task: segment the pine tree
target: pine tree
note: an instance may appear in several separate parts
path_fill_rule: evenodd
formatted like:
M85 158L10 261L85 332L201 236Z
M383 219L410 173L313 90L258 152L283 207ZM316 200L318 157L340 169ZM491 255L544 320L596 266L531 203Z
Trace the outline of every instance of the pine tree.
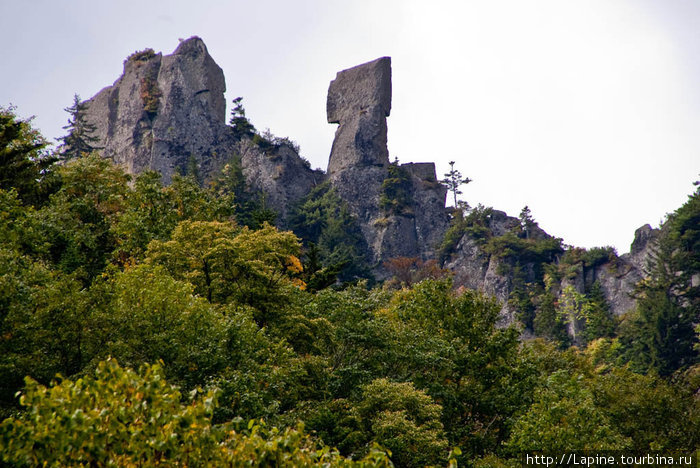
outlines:
M231 117L229 124L233 129L235 136L239 138L246 136L251 136L256 132L254 127L247 118L245 114L245 110L242 104L242 97L238 97L232 101L234 106L231 113Z
M81 102L79 95L75 93L73 105L64 109L69 115L68 124L62 128L68 131L68 134L60 139L62 143L60 150L63 159L68 160L77 158L96 150L102 149L95 144L100 140L93 135L96 130L96 126L86 121L85 111L87 110L87 102Z
M463 178L462 174L454 168L455 161L450 161L450 171L444 174L445 178L441 182L447 186L448 190L453 193L454 201L454 206L456 209L458 205L457 196L463 193L458 189L462 185L470 183L472 180L466 177Z
M650 277L638 285L638 304L636 312L624 325L620 334L627 358L636 370L644 371L653 369L662 375L669 375L679 369L690 367L698 362L698 337L694 328L700 315L700 297L698 293L697 278L700 273L700 263L698 251L700 244L700 189L690 196L688 202L671 215L664 227L649 266Z

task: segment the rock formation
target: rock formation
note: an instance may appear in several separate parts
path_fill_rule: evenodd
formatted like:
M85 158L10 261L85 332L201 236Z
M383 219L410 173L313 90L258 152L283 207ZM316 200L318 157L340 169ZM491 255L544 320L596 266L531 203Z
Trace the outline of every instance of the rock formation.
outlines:
M135 173L150 169L160 172L166 184L177 171L184 173L188 163L195 162L203 173L213 173L231 152L224 121L226 107L224 98L225 84L223 72L210 56L203 41L195 37L181 43L172 55L155 54L151 49L134 54L125 60L123 75L111 86L105 88L88 101L87 120L96 126L95 136L99 139L98 146L103 148L103 155L126 167L128 172Z
M371 166L386 167L389 163L389 156L387 146L387 128L386 117L390 115L391 103L391 62L389 57L383 57L373 61L339 72L329 86L327 102L327 122L339 124L332 147L328 168L328 173L332 176L346 169Z
M249 134L241 135L225 124L224 74L209 54L203 40L194 37L182 42L172 54L164 56L149 49L132 55L124 63L124 74L87 102L86 120L96 127L97 146L104 148L103 155L123 165L132 175L150 169L160 172L165 183L194 164L205 181L216 176L224 165L237 158L249 188L262 191L267 207L278 211L280 225L284 226L290 208L324 180L328 180L356 217L368 249L366 256L379 280L387 276L382 262L397 257L417 257L423 260L433 259L449 225L449 213L445 206L446 188L438 181L434 163L391 163L387 147L387 120L392 106L391 59L385 57L339 72L329 86L327 102L327 121L338 125L330 155L327 174L311 170L288 140ZM635 284L644 277L644 268L658 232L647 225L637 230L630 253L593 266L575 265L567 272L568 277L555 287L559 292L568 284L583 294L597 281L615 315L623 314L635 306L632 294ZM453 274L455 286L481 290L499 299L503 305L501 323L514 323L517 312L509 302L515 282L503 257L487 253L480 240L465 233L444 265ZM491 209L488 219L489 237L497 237L519 230L520 220ZM526 281L533 281L535 266L524 261L518 266ZM533 228L527 238L552 239L539 228Z
M86 120L96 126L97 146L103 148L103 155L122 165L130 174L137 174L145 170L155 170L161 174L165 183L169 183L174 174L187 172L188 167L194 164L205 181L215 177L226 163L235 158L240 158L244 175L252 189L263 190L266 195L266 204L281 214L282 223L290 205L307 193L323 176L309 168L290 145L276 144L264 149L253 143L250 137L236 138L225 122L225 82L223 72L210 55L203 41L196 36L181 42L173 54L164 56L149 49L134 54L124 61L124 74L111 86L105 88L87 102Z
M339 194L348 204L360 222L360 226L370 248L370 261L377 266L377 273L382 276L381 261L398 256L431 258L448 225L448 217L445 208L446 189L437 181L434 163L406 164L390 168L387 140L387 118L391 108L391 61L387 56L340 72L329 86L327 104L328 123L339 123L329 159L328 175ZM398 171L407 196L399 210L388 210L382 206L382 199L387 196L387 180Z

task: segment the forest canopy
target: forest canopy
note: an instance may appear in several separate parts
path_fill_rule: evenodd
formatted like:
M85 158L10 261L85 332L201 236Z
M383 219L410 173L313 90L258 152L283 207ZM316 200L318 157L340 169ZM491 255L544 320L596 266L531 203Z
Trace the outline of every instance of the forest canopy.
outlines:
M535 278L511 298L522 310L519 324L499 325L500 304L480 292L454 288L450 276L432 264L429 273L400 275L398 269L426 267L420 262L395 262L396 279L372 283L352 216L328 186L320 186L295 209L291 231L280 230L252 213L260 207L240 204L235 192L222 189L231 173L204 187L194 176L178 175L166 186L155 171L133 177L93 152L62 160L46 151L44 138L10 109L0 110L0 460L10 466L242 465L263 466L518 466L522 453L585 450L617 450L691 453L700 446L700 378L698 334L700 266L700 191L696 191L665 222L647 280L639 285L637 310L621 318L611 317L599 292L551 291L546 280L575 255L593 264L612 252L568 252L558 239L541 241L526 235L532 220L524 211L522 228L496 239L483 231L484 206L455 217L448 237L471 233L494 255L509 259L515 274L525 258L539 265ZM571 346L563 314L574 309L589 326L578 346ZM448 255L454 239L447 238L442 253ZM539 337L524 340L523 329Z

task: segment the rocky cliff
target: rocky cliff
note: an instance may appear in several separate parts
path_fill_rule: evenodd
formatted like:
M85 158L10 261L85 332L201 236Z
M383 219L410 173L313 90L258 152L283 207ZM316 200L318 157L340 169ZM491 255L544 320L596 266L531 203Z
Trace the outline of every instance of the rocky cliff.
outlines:
M223 72L210 56L202 39L194 38L180 43L173 54L164 56L149 49L134 54L125 60L123 74L113 85L105 88L88 101L87 120L96 126L96 136L105 156L124 166L132 174L148 169L159 171L167 183L177 171L184 172L190 159L194 160L204 173L214 172L231 153L231 145L224 121L226 108L224 94L226 88Z
M281 214L282 220L292 204L311 189L324 176L312 170L299 156L292 145L270 142L264 147L253 142L251 136L237 136L225 122L225 81L223 72L210 55L204 42L199 37L193 37L180 43L173 53L165 56L150 49L133 54L124 61L124 72L115 82L87 101L86 120L96 126L97 146L102 148L103 156L114 160L132 174L153 169L161 174L165 183L169 183L175 173L185 174L193 165L205 181L217 176L224 165L235 158L239 159L244 174L252 189L265 191L267 205Z
M382 261L396 257L414 257L431 258L447 227L449 220L445 205L446 188L437 181L434 163L390 164L387 146L387 120L391 107L391 58L385 57L339 72L329 87L327 103L328 122L338 125L329 160L328 175L341 198L346 201L359 221L361 229L371 250L370 259L380 277L383 276Z
M123 75L87 102L86 120L94 125L103 155L122 165L132 174L147 170L159 171L167 184L176 173L183 173L194 165L205 181L215 178L225 164L237 159L249 188L262 192L267 205L278 212L280 225L285 226L290 209L317 185L328 180L356 218L367 247L366 257L378 279L388 277L382 262L395 257L414 257L426 260L437 258L437 250L450 226L450 211L445 208L446 187L438 181L434 164L430 162L401 164L390 161L387 145L388 130L387 119L391 110L391 58L385 57L338 72L328 88L327 121L338 126L330 154L327 173L311 170L290 141L249 133L241 134L225 123L225 82L223 72L210 55L202 39L194 37L182 42L172 54L164 56L149 49L132 55L125 62ZM523 231L522 220L491 209L478 236L468 229L457 237L443 264L453 275L456 286L482 290L502 301L502 323L514 322L519 310L511 299L521 285L542 282L542 263L557 265L564 250L556 240L534 225ZM638 230L630 253L589 264L582 262L569 266L565 278L552 289L559 294L568 284L583 294L595 283L599 284L614 314L618 316L635 306L631 294L635 285L644 275L644 267L657 235L648 225ZM525 244L540 240L555 246L545 257L532 258L532 254L497 251L485 244L484 237L497 240L525 238Z

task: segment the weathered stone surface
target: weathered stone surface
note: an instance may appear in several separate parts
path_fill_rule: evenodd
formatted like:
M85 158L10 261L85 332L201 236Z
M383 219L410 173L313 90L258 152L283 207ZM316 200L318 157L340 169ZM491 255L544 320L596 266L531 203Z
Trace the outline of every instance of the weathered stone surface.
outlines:
M389 158L387 146L387 127L386 120L391 108L391 69L390 58L385 57L339 72L329 87L327 106L328 122L339 124L329 159L328 175L337 192L357 217L363 234L371 250L368 254L368 259L375 267L375 274L381 279L385 274L382 268L382 262L395 257L417 257L428 259L434 256L434 251L448 226L448 217L445 208L446 188L437 182L434 163L412 163L401 165L410 183L410 206L406 206L402 214L384 212L380 206L383 182L389 177Z
M339 123L332 148L327 172L332 176L345 169L366 166L386 166L389 162L387 146L387 127L386 120L391 108L391 63L389 57L383 57L376 60L339 72L329 87L327 102L327 113L328 123Z
M620 256L615 262L609 262L595 268L593 278L589 282L598 281L612 312L616 317L626 313L635 308L636 302L633 296L635 285L646 276L647 263L660 233L659 229L654 229L647 224L635 230L635 236L630 248L630 252Z
M291 206L310 192L312 188L325 180L325 174L321 171L313 171L297 153L293 148L287 145L282 145L274 151L268 154L260 150L258 146L252 143L249 139L245 139L235 148L241 157L242 170L248 184L253 188L264 192L266 206L276 211L279 215L279 225L286 227L287 214Z
M103 155L122 165L132 174L148 169L160 171L166 184L177 171L183 172L192 158L202 174L210 174L220 167L221 162L230 157L231 147L225 122L225 84L223 72L210 56L204 43L200 38L194 37L180 43L173 54L164 56L150 52L135 54L125 61L123 75L111 86L105 88L88 101L87 120L97 126L95 136L99 139L98 146L103 147Z
M124 166L129 173L135 174L148 169L160 172L165 183L169 183L176 172L185 173L189 164L193 161L204 180L217 176L223 165L235 158L240 158L244 175L251 189L265 191L266 205L278 212L280 224L284 225L289 206L305 195L324 175L312 170L290 145L276 145L265 152L249 138L237 139L225 122L225 82L223 72L210 55L201 38L194 37L181 42L173 54L164 56L148 50L131 56L124 64L124 73L113 85L105 88L88 101L87 120L96 126L97 146L103 147L103 155Z

